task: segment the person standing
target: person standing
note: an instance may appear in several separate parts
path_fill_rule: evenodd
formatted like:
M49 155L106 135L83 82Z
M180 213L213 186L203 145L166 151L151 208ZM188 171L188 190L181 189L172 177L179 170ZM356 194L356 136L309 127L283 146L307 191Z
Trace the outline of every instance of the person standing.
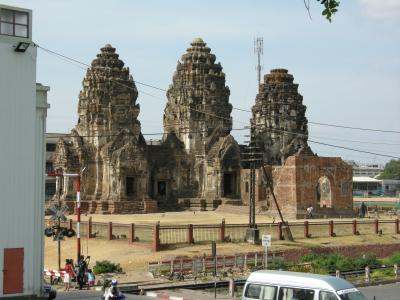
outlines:
M367 212L367 207L363 201L361 204L360 212L361 218L364 218Z
M87 264L85 260L83 255L81 255L78 260L77 267L78 269L77 280L79 287L79 288L81 291L85 282L85 277L87 270Z
M93 287L95 284L95 276L91 269L88 269L87 276L88 283L89 287L89 289Z
M64 267L65 274L64 275L64 289L65 291L69 291L71 283L71 278L75 276L75 275L72 264L71 265L71 260L67 259L66 258L66 263Z

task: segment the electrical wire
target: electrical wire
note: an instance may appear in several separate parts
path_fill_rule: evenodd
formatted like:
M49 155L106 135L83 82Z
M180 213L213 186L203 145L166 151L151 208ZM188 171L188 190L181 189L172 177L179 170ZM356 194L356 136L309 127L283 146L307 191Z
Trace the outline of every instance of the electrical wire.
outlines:
M400 131L390 130L376 129L356 127L333 124L314 122L309 121L308 123L311 124L323 126L327 126L341 128L356 130L371 131L377 132L396 133L400 133ZM51 50L34 43L35 46L41 49L50 54L52 54L68 62L68 61L80 64L90 68L94 68L89 65L85 63ZM398 158L398 157L366 151L358 149L353 149L353 148L335 145L320 142L309 140L309 142L322 145L338 148L370 154L388 157L394 158ZM188 105L180 105L186 107L191 110L199 113L222 119L231 122L231 119L193 108ZM134 82L139 84L145 86L162 91L167 92L167 90L148 84L140 82L135 80ZM293 132L281 130L273 129L274 131L298 135L308 136L308 135L300 133ZM117 81L112 79L108 79L111 81L118 84L130 89L134 89L132 87L128 86ZM250 110L234 107L232 109L245 112L251 112ZM142 135L161 135L165 133L145 133ZM161 98L151 94L141 91L143 93L152 97L156 98L161 99ZM236 121L239 123L248 124L245 122Z

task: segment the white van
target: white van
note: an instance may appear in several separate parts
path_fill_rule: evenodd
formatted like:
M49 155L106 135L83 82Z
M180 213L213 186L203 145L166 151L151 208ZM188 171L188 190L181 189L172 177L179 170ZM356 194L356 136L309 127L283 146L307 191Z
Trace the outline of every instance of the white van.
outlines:
M255 299L270 300L368 300L365 296L349 282L343 279L331 276L306 273L291 272L283 271L262 270L251 273L247 280L243 290L242 300L251 300Z

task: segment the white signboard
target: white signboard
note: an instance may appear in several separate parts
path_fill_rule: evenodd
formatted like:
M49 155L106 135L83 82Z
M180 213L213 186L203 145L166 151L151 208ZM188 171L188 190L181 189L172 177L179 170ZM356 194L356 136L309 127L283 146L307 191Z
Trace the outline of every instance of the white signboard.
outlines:
M262 235L262 246L269 247L271 247L271 235Z

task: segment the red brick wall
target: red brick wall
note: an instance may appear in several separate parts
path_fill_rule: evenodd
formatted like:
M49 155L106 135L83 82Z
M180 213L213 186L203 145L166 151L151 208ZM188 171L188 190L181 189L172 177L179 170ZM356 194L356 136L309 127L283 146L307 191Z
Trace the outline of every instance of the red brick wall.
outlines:
M272 170L272 174L274 181L275 193L283 213L289 215L303 213L310 203L314 207L316 212L318 211L317 196L316 189L319 179L325 176L329 179L331 192L331 209L324 209L325 213L329 214L329 210L344 211L351 212L353 208L352 195L352 167L345 163L341 158L300 155L300 156L293 155L287 159L284 166L274 166Z

